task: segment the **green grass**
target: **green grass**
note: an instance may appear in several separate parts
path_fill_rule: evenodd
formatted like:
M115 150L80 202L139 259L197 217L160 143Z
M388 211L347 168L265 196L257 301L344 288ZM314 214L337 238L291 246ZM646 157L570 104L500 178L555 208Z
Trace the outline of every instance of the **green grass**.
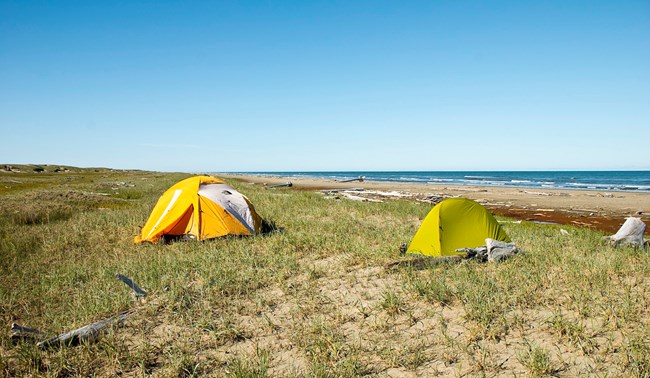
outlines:
M557 372L557 369L553 368L553 364L549 352L537 346L531 345L527 345L527 348L519 354L519 361L523 364L530 376L537 377L549 376L552 374Z
M385 268L387 263L411 259L398 255L401 242L408 242L431 207L427 204L398 200L379 204L327 199L317 193L292 189L274 189L233 181L229 183L249 197L259 213L279 230L251 238L230 237L201 242L177 242L166 245L134 245L132 241L162 192L187 174L92 169L58 172L4 174L0 195L0 324L20 323L55 335L126 310L134 310L124 326L104 334L96 343L42 352L29 342L0 341L0 373L5 376L207 376L383 376L389 371L449 375L647 376L649 372L650 318L650 259L644 251L608 246L597 232L570 227L571 237L562 236L558 226L507 223L503 227L525 253L499 264L484 264L468 261ZM128 287L113 277L118 272L131 278L149 293L142 302L133 301Z

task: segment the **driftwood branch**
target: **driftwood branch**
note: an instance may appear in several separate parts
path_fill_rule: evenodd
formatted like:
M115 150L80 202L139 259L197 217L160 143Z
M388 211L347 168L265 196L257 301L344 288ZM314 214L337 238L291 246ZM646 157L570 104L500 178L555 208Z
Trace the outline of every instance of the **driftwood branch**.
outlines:
M358 192L362 192L366 190L363 188L348 188L346 189L336 189L324 190L320 190L321 193L326 194L335 194L343 192L352 192L350 191Z
M359 176L359 177L351 179L341 180L337 181L343 183L356 181L363 182L365 178L365 176Z
M37 329L24 326L20 325L16 323L11 323L11 339L16 341L17 340L33 340L33 341L41 339L44 337L44 333Z
M105 331L121 325L132 312L134 310L130 310L112 316L60 335L38 342L37 346L42 349L52 348L64 346L74 346L83 343L95 341L101 333ZM37 329L26 327L12 322L11 329L11 340L26 339L35 341L40 339L41 341L46 335ZM130 287L133 291L136 297L145 297L147 293L143 290L129 278L117 272L116 277Z
M349 193L345 192L341 192L340 195L350 200L356 201L369 202L376 202L380 203L385 201L383 201L378 199L369 198L353 195Z
M131 288L134 292L136 297L142 297L146 296L146 292L143 290L129 278L121 274L117 273L116 276L119 279Z
M293 185L291 181L287 181L289 182L282 184L278 184L270 186L268 187L271 188L288 187L292 187Z
M57 336L51 338L38 343L37 346L42 349L52 348L64 346L73 346L96 340L100 333L117 326L121 325L130 314L129 312L123 312L119 314L96 322Z

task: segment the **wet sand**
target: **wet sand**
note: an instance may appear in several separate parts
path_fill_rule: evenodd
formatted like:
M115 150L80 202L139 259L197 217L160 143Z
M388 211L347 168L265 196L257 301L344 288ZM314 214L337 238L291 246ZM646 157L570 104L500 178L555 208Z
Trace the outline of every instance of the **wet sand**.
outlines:
M408 194L403 197L374 195L374 198L388 199L393 198L406 198L426 201L433 198L464 197L478 201L495 213L518 220L559 223L586 227L609 233L615 233L623 223L626 217L633 216L640 218L650 227L650 193L614 192L574 190L511 188L499 187L457 186L411 183L403 183L368 181L341 182L333 180L308 178L295 178L275 176L229 175L220 174L220 177L261 185L270 186L292 182L292 190L310 190L363 189L368 192L386 192Z

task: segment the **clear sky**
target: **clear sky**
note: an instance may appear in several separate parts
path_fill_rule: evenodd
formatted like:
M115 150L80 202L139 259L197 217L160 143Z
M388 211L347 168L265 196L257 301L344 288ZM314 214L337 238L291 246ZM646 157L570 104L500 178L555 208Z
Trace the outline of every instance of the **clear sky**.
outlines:
M0 1L0 163L43 163L93 167L129 168L168 171L377 170L495 170L650 169L650 1L434 1L77 1Z

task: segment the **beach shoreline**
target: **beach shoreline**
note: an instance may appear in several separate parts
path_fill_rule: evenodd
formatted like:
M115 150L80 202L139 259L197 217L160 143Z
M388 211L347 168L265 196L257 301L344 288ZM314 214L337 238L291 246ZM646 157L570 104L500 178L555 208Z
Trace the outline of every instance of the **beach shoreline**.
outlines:
M382 197L393 198L404 198L424 201L428 198L464 197L477 201L496 214L524 221L545 222L586 227L608 233L615 233L627 217L632 216L639 218L650 227L650 193L564 189L546 189L485 186L466 186L424 183L369 181L360 181L344 182L322 178L300 178L285 176L230 174L219 174L220 177L268 187L285 184L291 182L293 190L310 190L317 191L363 189L360 193L367 192L374 192L374 198L382 198L381 192L393 194Z

